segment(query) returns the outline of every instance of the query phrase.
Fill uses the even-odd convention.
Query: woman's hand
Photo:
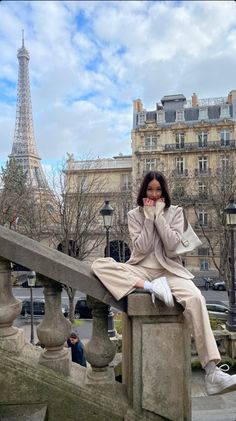
[[[162,212],[163,214],[163,211],[165,207],[165,203],[164,198],[160,198],[160,199],[156,201],[155,208],[155,213],[156,217],[160,215]]]
[[[155,202],[153,200],[146,198],[144,198],[143,201],[144,207],[143,207],[145,218],[154,221],[155,211]]]
[[[152,199],[144,198],[143,201],[144,206],[155,206],[155,203]]]

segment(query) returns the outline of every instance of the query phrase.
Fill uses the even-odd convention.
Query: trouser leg
[[[122,263],[118,262],[111,258],[99,258],[92,263],[92,269],[95,274],[104,285],[117,300],[120,300],[123,296],[127,295],[133,291],[138,281],[151,280],[163,272],[163,270],[160,271],[156,270],[147,270],[144,268],[137,265],[130,265],[126,263]]]
[[[200,291],[191,280],[187,280],[170,274],[166,274],[172,293],[176,299],[185,309],[184,314],[193,332],[196,347],[202,367],[205,367],[208,362],[213,360],[217,363],[221,360],[220,356],[214,336],[211,328],[208,314],[205,303],[205,300]]]

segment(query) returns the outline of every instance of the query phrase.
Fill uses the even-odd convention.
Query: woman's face
[[[162,197],[162,191],[160,183],[156,179],[152,179],[154,180],[150,181],[147,187],[146,197],[149,199],[153,200],[155,202]]]

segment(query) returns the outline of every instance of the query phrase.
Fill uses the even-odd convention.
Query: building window
[[[199,192],[199,196],[202,198],[207,198],[208,194],[207,191],[207,187],[205,183],[201,181],[199,181],[198,186]]]
[[[122,214],[123,212],[122,217],[122,222],[123,224],[127,224],[127,215],[129,211],[130,211],[132,207],[130,202],[125,202],[124,204],[123,202]]]
[[[164,111],[158,111],[157,114],[157,122],[160,123],[164,123],[165,119],[165,116]]]
[[[156,170],[156,159],[154,158],[152,159],[145,159],[145,171],[149,171]]]
[[[180,157],[176,158],[176,168],[177,174],[183,174],[184,172],[184,159],[183,157]]]
[[[198,255],[201,256],[209,256],[209,248],[198,248]]]
[[[131,188],[131,179],[130,174],[122,174],[121,179],[121,187],[122,191],[129,191]]]
[[[226,171],[229,169],[229,157],[227,156],[221,156],[220,159],[220,166],[221,170]]]
[[[207,147],[208,135],[208,133],[204,131],[200,132],[198,134],[198,146],[201,147]]]
[[[184,187],[179,185],[180,186],[175,187],[175,188],[172,193],[172,195],[173,199],[177,199],[176,200],[183,198],[185,196],[185,192]]]
[[[198,218],[199,224],[202,226],[206,226],[204,227],[208,226],[208,213],[204,210],[200,210],[198,214]]]
[[[228,118],[230,117],[229,106],[230,105],[222,105],[221,107],[220,118]]]
[[[208,168],[208,157],[204,156],[202,157],[198,157],[198,168],[200,173],[202,173],[207,172]]]
[[[208,271],[209,269],[209,264],[208,260],[204,259],[200,259],[200,270],[203,271]]]
[[[138,125],[144,125],[146,120],[146,113],[139,113],[137,117],[138,117],[138,122],[137,120]]]
[[[155,149],[157,144],[157,137],[155,136],[149,135],[151,136],[147,136],[145,139],[145,147],[148,149]]]
[[[221,129],[220,136],[220,140],[221,146],[226,146],[230,144],[231,134],[230,130],[228,129],[223,129],[222,131]]]
[[[183,149],[184,147],[185,137],[185,133],[181,132],[179,132],[175,134],[176,149]]]
[[[199,108],[199,120],[204,120],[208,119],[208,108],[206,107],[202,108]]]
[[[80,192],[88,192],[89,190],[89,186],[88,177],[85,175],[81,177],[80,180]]]
[[[184,121],[184,110],[178,110],[180,111],[176,111],[176,121]]]

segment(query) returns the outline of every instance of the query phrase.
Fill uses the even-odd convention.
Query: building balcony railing
[[[203,169],[195,168],[194,172],[195,174],[195,176],[210,176],[211,174],[211,168]]]
[[[205,143],[193,142],[184,142],[186,143],[180,145],[175,143],[171,144],[166,144],[164,147],[164,151],[168,152],[171,151],[187,151],[215,149],[235,148],[235,140],[231,140],[227,141],[225,140],[221,140],[223,141],[209,141]]]
[[[121,191],[124,192],[130,192],[132,187],[131,184],[132,183],[129,183],[121,186]]]
[[[184,177],[188,176],[188,169],[186,169],[180,170],[176,169],[172,171],[172,177]]]
[[[212,229],[212,222],[206,222],[208,223],[197,221],[194,226],[195,229],[200,229],[202,228],[207,230],[208,229]]]
[[[145,146],[140,146],[138,149],[139,152],[152,151],[158,150],[156,149],[158,148],[157,145],[143,145]]]

